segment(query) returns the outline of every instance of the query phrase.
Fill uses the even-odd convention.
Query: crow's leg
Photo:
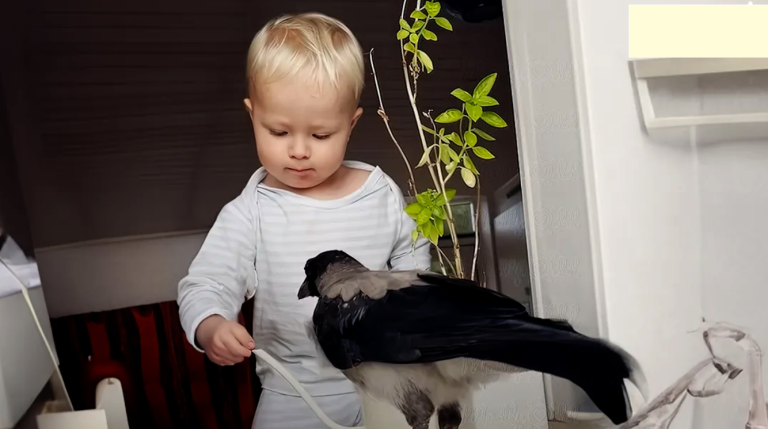
[[[462,414],[460,404],[456,402],[443,405],[439,407],[437,411],[438,415],[438,421],[439,429],[458,429],[462,421]]]
[[[430,420],[435,411],[435,407],[428,395],[423,391],[414,386],[410,386],[402,396],[401,401],[398,407],[404,415],[408,424],[414,429],[428,429]]]

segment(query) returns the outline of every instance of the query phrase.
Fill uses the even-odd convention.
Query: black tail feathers
[[[530,317],[525,319],[526,324],[531,324],[529,329],[518,329],[516,350],[507,356],[512,362],[507,363],[567,379],[582,388],[594,403],[614,424],[618,425],[628,420],[632,414],[631,406],[624,380],[629,379],[645,394],[645,381],[637,361],[623,349],[605,340],[590,337],[579,333],[566,321]],[[527,331],[527,335],[521,335],[522,331]]]

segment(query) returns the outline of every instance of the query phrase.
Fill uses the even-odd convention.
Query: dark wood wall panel
[[[16,141],[18,163],[30,208],[29,214],[36,245],[47,246],[109,237],[208,228],[223,205],[238,193],[258,165],[250,125],[242,103],[245,93],[244,60],[251,38],[267,20],[279,14],[315,10],[343,19],[368,51],[373,47],[385,105],[395,132],[413,163],[418,161],[421,150],[411,109],[406,99],[398,45],[394,38],[401,6],[399,1],[355,1],[331,0],[264,2],[249,0],[138,0],[127,2],[96,0],[33,0],[18,15],[24,26],[22,72],[17,75],[29,105],[24,116],[25,141]],[[440,40],[426,49],[435,62],[436,71],[420,81],[420,107],[438,112],[455,105],[450,92],[459,85],[468,90],[489,72],[500,73],[494,94],[503,105],[497,110],[512,125],[513,117],[503,20],[468,25],[453,18],[454,33],[437,30]],[[352,137],[348,158],[380,165],[405,189],[407,172],[376,111],[378,103],[371,75],[361,104],[366,111]],[[498,140],[488,145],[499,159],[480,163],[485,193],[489,194],[518,172],[514,128],[501,131],[491,130]],[[424,170],[416,178],[423,187],[429,180]]]

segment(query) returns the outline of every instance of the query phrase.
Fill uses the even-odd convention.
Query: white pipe
[[[294,378],[290,372],[286,369],[270,355],[265,351],[261,349],[256,349],[252,353],[269,365],[283,377],[296,391],[322,422],[331,429],[365,429],[365,426],[352,427],[348,427],[340,425],[331,420],[320,408],[300,383],[299,381]]]

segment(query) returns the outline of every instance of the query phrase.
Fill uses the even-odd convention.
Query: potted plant
[[[412,233],[414,241],[420,236],[425,237],[434,245],[442,273],[453,277],[475,280],[479,243],[478,221],[480,209],[480,174],[477,164],[495,158],[486,144],[496,139],[483,129],[504,128],[508,126],[505,120],[491,109],[500,103],[490,95],[497,77],[496,73],[489,74],[477,83],[471,92],[457,87],[449,94],[457,100],[457,108],[451,108],[433,117],[431,110],[421,110],[417,103],[417,90],[420,78],[434,72],[435,64],[425,49],[425,45],[439,39],[434,30],[454,31],[450,21],[441,14],[441,4],[436,1],[417,2],[416,6],[409,16],[405,16],[407,0],[403,4],[396,37],[400,44],[403,70],[408,100],[412,108],[422,150],[422,156],[416,165],[412,166],[391,128],[383,103],[372,51],[369,55],[379,102],[378,114],[382,118],[390,136],[400,153],[409,171],[408,191],[416,199],[404,209],[418,226]],[[477,201],[473,209],[475,241],[471,269],[467,270],[462,260],[453,200],[457,191],[447,187],[449,179],[459,174],[465,186],[476,189]],[[432,183],[424,188],[417,186],[413,172],[414,168],[427,168]],[[453,254],[447,255],[438,245],[438,240],[447,235],[451,238]]]

